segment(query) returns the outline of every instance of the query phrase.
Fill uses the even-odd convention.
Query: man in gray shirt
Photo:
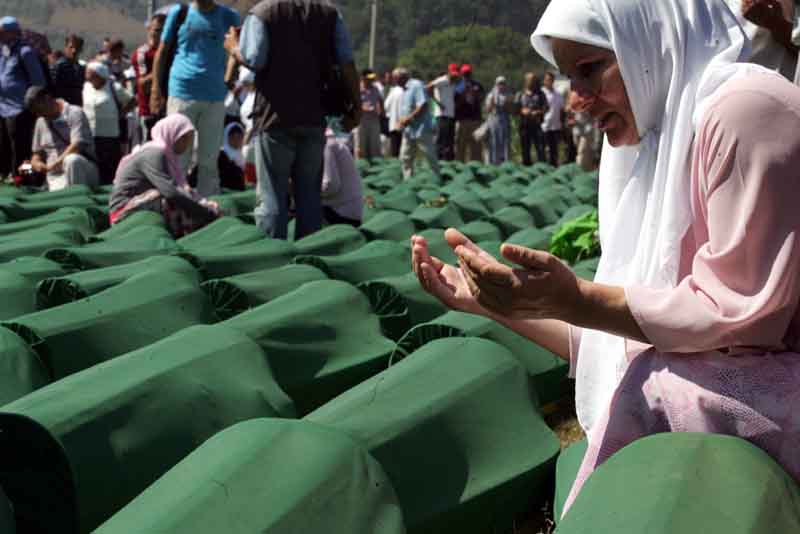
[[[34,172],[46,174],[49,190],[54,191],[76,184],[99,185],[99,175],[97,167],[93,137],[87,118],[81,108],[55,98],[43,87],[34,86],[27,91],[25,99],[26,108],[37,118],[34,130],[32,149],[33,155],[30,164]]]

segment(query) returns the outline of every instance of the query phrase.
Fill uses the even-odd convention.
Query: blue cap
[[[0,21],[0,28],[5,31],[20,31],[20,26],[18,20],[14,17],[10,16],[4,16]]]

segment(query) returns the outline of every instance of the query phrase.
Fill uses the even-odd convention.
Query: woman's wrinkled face
[[[193,147],[194,139],[194,131],[190,131],[185,134],[177,140],[173,147],[174,153],[179,155],[183,154]]]
[[[85,75],[88,82],[97,90],[101,89],[107,84],[107,80],[99,75],[94,71],[88,68]]]
[[[633,112],[615,54],[611,51],[606,49],[563,39],[552,38],[553,52],[560,70],[572,80],[572,88],[577,95],[576,110],[589,113],[606,135],[610,144],[615,147],[639,144],[640,139]]]

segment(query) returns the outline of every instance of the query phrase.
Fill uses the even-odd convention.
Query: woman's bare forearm
[[[566,322],[550,319],[535,320],[531,319],[523,320],[510,319],[487,311],[488,317],[555,354],[566,361],[570,361],[570,351],[569,326]]]

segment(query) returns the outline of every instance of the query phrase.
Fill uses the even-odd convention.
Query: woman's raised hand
[[[446,264],[437,258],[430,256],[426,239],[414,235],[411,239],[412,253],[412,267],[423,288],[445,305],[453,310],[482,315],[486,312],[472,295],[465,276],[459,268]],[[482,258],[486,261],[495,261],[493,257],[478,247],[458,231],[450,229],[446,232],[445,236],[452,249],[461,248],[471,251],[476,257]]]
[[[503,258],[521,267],[514,269],[480,253],[467,246],[459,246],[455,248],[464,277],[472,295],[480,306],[492,313],[512,320],[525,319],[558,319],[572,323],[580,313],[582,294],[580,288],[580,281],[570,269],[556,257],[548,253],[513,245],[503,245],[502,250]]]

